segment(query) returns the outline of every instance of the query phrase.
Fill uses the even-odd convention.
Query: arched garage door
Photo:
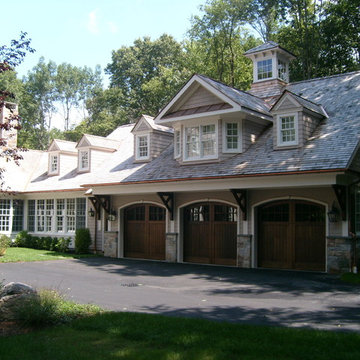
[[[236,265],[237,215],[237,209],[231,206],[218,203],[199,203],[188,206],[184,210],[184,261],[187,262],[228,265]]]
[[[290,269],[308,270],[321,271],[325,271],[325,208],[321,205],[305,201],[293,201],[281,201],[269,203],[262,206],[258,209],[258,266],[267,268]]]
[[[165,208],[150,204],[138,204],[126,208],[124,212],[124,256],[131,258],[165,260]]]

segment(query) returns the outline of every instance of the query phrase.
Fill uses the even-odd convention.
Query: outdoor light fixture
[[[335,203],[333,202],[331,210],[329,210],[327,214],[328,216],[329,222],[333,223],[339,221],[339,214],[340,216],[339,210],[335,207]]]
[[[92,208],[90,208],[89,212],[88,210],[88,214],[90,217],[94,217],[95,215],[94,209]]]
[[[116,219],[116,214],[114,210],[111,210],[107,217],[108,221],[115,221]]]

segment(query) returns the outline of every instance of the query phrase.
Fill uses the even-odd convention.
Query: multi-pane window
[[[9,199],[1,199],[0,202],[0,231],[2,231],[6,232],[11,231],[11,226],[10,228],[11,220],[11,200]]]
[[[272,59],[267,59],[269,60],[264,60],[257,62],[257,70],[258,80],[270,78],[272,78]]]
[[[12,231],[16,232],[19,231],[23,230],[24,210],[24,201],[22,200],[13,200],[13,216]]]
[[[137,158],[140,159],[145,159],[149,158],[149,136],[147,135],[143,135],[141,136],[137,136]]]
[[[175,130],[174,135],[174,140],[175,146],[174,144],[174,149],[175,155],[174,153],[175,158],[179,157],[181,152],[180,150],[181,148],[181,139],[180,132],[179,130]]]
[[[84,228],[86,225],[86,199],[82,198],[78,198],[76,199],[64,199],[32,200],[28,200],[28,230],[32,232],[61,232],[65,233],[69,232],[73,232],[78,228]]]
[[[89,151],[87,150],[81,150],[79,154],[79,169],[82,170],[88,170],[89,168]]]
[[[238,152],[239,150],[239,123],[235,122],[236,123],[232,123],[228,122],[230,123],[225,123],[225,151],[230,152]]]
[[[278,59],[278,77],[283,80],[286,81],[288,81],[287,80],[286,63]]]
[[[51,174],[55,174],[58,173],[59,159],[57,154],[54,154],[50,155],[50,172]]]
[[[204,125],[193,127],[187,127],[185,130],[185,158],[190,159],[213,158],[216,154],[216,128],[215,124],[210,124],[208,125]]]
[[[280,144],[283,145],[291,145],[296,144],[297,141],[296,136],[296,124],[295,117],[294,115],[291,115],[287,116],[280,116],[278,125],[279,127],[279,136]]]

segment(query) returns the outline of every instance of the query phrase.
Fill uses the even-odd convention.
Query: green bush
[[[31,240],[32,236],[25,230],[24,230],[22,231],[21,231],[16,235],[14,243],[14,246],[19,247],[27,247],[27,245]]]
[[[62,237],[57,239],[57,243],[55,247],[55,251],[62,252],[64,253],[68,251],[69,250],[69,246],[71,242],[71,238],[67,238],[67,239]]]
[[[7,236],[3,234],[4,235],[0,235],[0,256],[4,255],[6,251],[6,249],[10,246],[11,242],[11,239]]]
[[[37,296],[30,298],[19,305],[16,312],[16,316],[19,322],[29,326],[42,326],[55,325],[67,323],[77,318],[98,314],[102,312],[101,308],[94,305],[82,305],[69,301],[64,300],[64,298],[55,291],[51,290],[40,290]]]
[[[89,248],[91,244],[91,239],[90,232],[88,228],[85,228],[81,229],[77,229],[75,233],[75,252],[78,254],[85,254],[89,252]]]

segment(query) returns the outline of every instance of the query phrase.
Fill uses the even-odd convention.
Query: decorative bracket
[[[97,219],[100,220],[100,211],[101,207],[109,214],[111,210],[110,205],[110,196],[108,195],[94,195],[94,196],[89,198],[94,208],[97,215]]]
[[[163,203],[168,211],[169,211],[170,216],[170,220],[174,220],[174,193],[172,192],[159,192],[157,193]]]
[[[340,206],[341,212],[341,216],[343,221],[345,221],[347,217],[347,213],[346,209],[347,203],[347,187],[343,185],[333,185],[333,189],[335,193],[337,200]]]
[[[230,189],[230,190],[234,197],[242,212],[243,216],[243,220],[246,221],[247,219],[247,190],[245,189]]]

